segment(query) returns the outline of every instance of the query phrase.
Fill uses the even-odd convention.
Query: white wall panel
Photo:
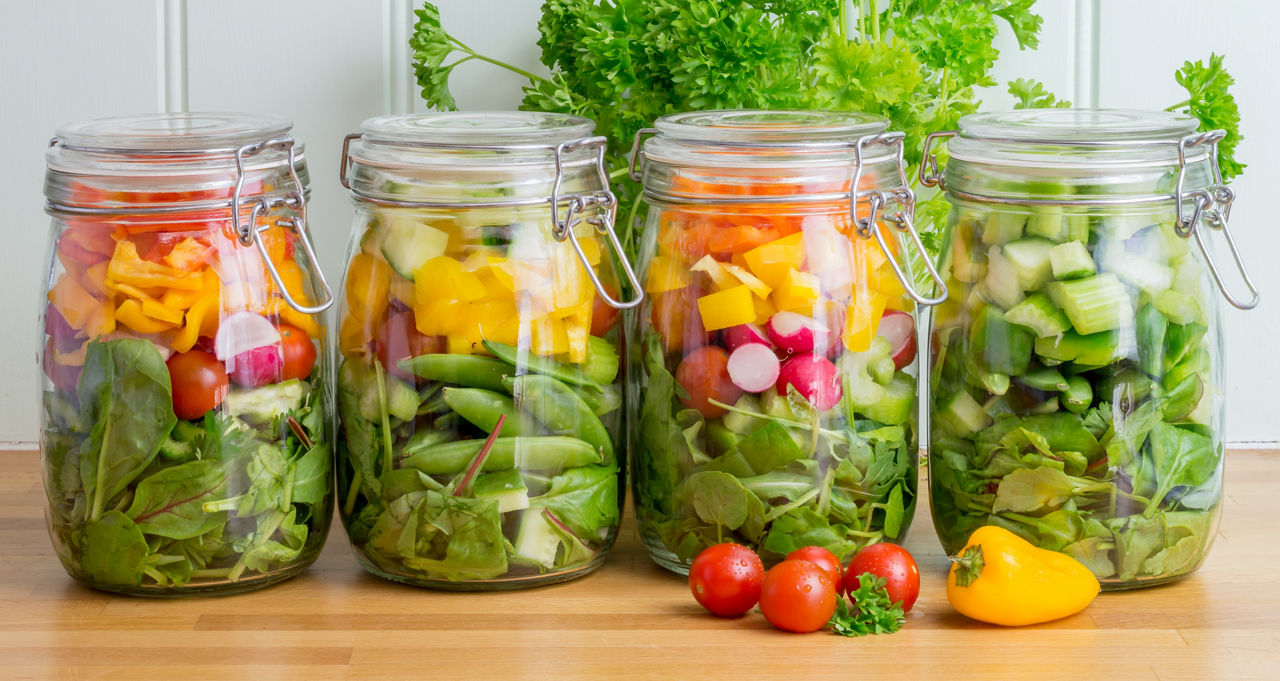
[[[5,290],[0,295],[0,355],[0,443],[31,442],[37,438],[38,416],[36,349],[36,318],[44,303],[41,295],[48,236],[48,218],[43,211],[42,187],[45,149],[58,124],[86,118],[153,111],[158,104],[157,41],[157,11],[152,2],[114,3],[91,12],[85,3],[72,0],[44,0],[40,2],[5,2],[0,23],[0,147],[0,205],[4,205],[3,246],[0,250],[0,278]]]
[[[1276,188],[1280,185],[1280,166],[1273,155],[1280,146],[1280,129],[1275,124],[1275,113],[1280,107],[1280,69],[1277,65],[1274,27],[1280,23],[1280,3],[1237,0],[1207,4],[1194,0],[1145,0],[1138,2],[1100,1],[1100,102],[1101,106],[1163,108],[1185,99],[1185,93],[1174,81],[1174,72],[1186,59],[1207,60],[1211,51],[1226,55],[1226,65],[1238,83],[1232,88],[1240,106],[1245,140],[1236,154],[1250,166],[1233,184],[1238,197],[1232,212],[1232,226],[1263,297],[1258,309],[1241,313],[1223,302],[1227,361],[1228,439],[1236,441],[1274,441],[1280,439],[1280,421],[1276,414],[1275,387],[1280,378],[1276,339],[1280,337],[1280,267],[1275,266],[1280,244],[1275,215]],[[1238,279],[1227,279],[1239,287]]]
[[[1073,100],[1075,79],[1074,58],[1077,42],[1076,23],[1075,19],[1077,0],[1039,0],[1034,9],[1044,18],[1038,50],[1021,50],[1013,33],[1003,20],[997,20],[1001,30],[995,45],[1001,54],[992,73],[998,85],[983,89],[980,93],[984,110],[999,110],[1011,108],[1014,101],[1007,91],[1008,82],[1018,78],[1034,78],[1044,82],[1046,88],[1060,98]]]

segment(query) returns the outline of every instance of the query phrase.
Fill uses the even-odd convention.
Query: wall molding
[[[187,60],[187,0],[156,0],[157,14],[157,47],[158,111],[170,113],[188,111],[189,92]]]
[[[1074,85],[1073,104],[1078,107],[1099,107],[1099,92],[1100,16],[1101,12],[1100,0],[1077,0],[1071,29],[1074,39],[1073,49],[1072,80]]]

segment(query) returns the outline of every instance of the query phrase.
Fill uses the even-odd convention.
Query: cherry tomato
[[[717,346],[704,346],[694,350],[685,357],[678,366],[675,375],[676,380],[688,393],[688,399],[680,398],[684,406],[698,410],[706,419],[715,418],[727,413],[724,408],[712,404],[707,400],[714,399],[723,404],[734,404],[744,391],[732,382],[728,370],[728,352]]]
[[[731,543],[724,543],[709,547],[701,552],[694,561],[689,571],[689,584],[696,601],[713,614],[723,617],[736,617],[744,614],[754,607],[759,600],[764,574],[763,564],[757,554],[745,546]]]
[[[785,560],[766,572],[761,590],[760,607],[763,615],[775,628],[800,633],[816,631],[824,626],[835,612],[838,596],[835,584],[828,573],[816,564],[806,560]]]
[[[409,357],[444,352],[444,341],[442,337],[424,335],[417,330],[414,312],[410,309],[405,309],[388,315],[378,336],[374,342],[374,350],[388,372],[400,379],[412,383],[418,380],[414,375],[400,368],[398,362]]]
[[[590,332],[592,336],[602,337],[614,327],[619,313],[618,309],[606,303],[598,292],[594,295]],[[616,300],[618,296],[617,288],[611,284],[605,284],[605,290]]]
[[[43,369],[46,375],[57,390],[66,393],[75,393],[77,389],[82,367],[71,365],[58,364],[55,360],[56,347],[54,338],[50,337],[46,342],[43,354]]]
[[[838,591],[843,592],[843,572],[841,564],[838,558],[828,550],[819,546],[807,546],[786,555],[786,560],[807,560],[817,565],[830,575]]]
[[[279,324],[276,329],[280,332],[283,357],[283,367],[281,373],[281,380],[304,379],[309,376],[315,363],[317,354],[313,343],[306,333],[294,326],[286,324]]]
[[[887,580],[886,589],[891,601],[901,602],[904,612],[911,610],[919,594],[920,579],[918,567],[910,553],[898,545],[882,542],[864,548],[854,556],[845,574],[845,590],[851,592],[859,587],[859,575],[866,573],[872,573]]]
[[[172,384],[174,413],[181,419],[190,420],[199,418],[222,403],[228,390],[228,377],[223,365],[212,354],[199,350],[192,350],[174,354],[167,362]]]
[[[698,298],[705,295],[705,291],[695,285],[680,289],[654,294],[651,315],[653,325],[660,335],[665,350],[669,353],[680,353],[687,352],[710,342],[711,334],[705,330],[697,303]]]

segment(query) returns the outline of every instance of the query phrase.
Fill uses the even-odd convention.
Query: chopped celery
[[[879,379],[884,379],[884,360],[888,359],[890,367],[893,363],[890,357],[891,347],[887,339],[877,336],[872,342],[870,349],[864,352],[846,352],[839,358],[839,366],[843,382],[843,398],[849,411],[867,415],[867,410],[886,398],[886,388]],[[891,373],[888,382],[893,383]]]
[[[1133,318],[1133,308],[1129,293],[1115,275],[1107,273],[1084,279],[1047,284],[1046,290],[1053,302],[1063,309],[1076,331],[1081,334],[1091,334],[1121,328]]]
[[[1045,239],[1032,237],[1010,242],[1004,245],[1003,254],[1015,269],[1021,290],[1028,291],[1036,289],[1053,278],[1050,254],[1056,244]]]
[[[916,411],[916,400],[915,379],[899,371],[884,389],[883,396],[876,402],[865,405],[854,405],[856,409],[869,419],[891,426],[905,424]]]
[[[1154,296],[1168,289],[1173,284],[1173,271],[1167,267],[1142,256],[1127,252],[1118,248],[1112,248],[1107,252],[1102,264],[1103,269],[1118,276],[1124,282]]]
[[[1203,311],[1196,299],[1176,290],[1171,289],[1162,292],[1154,298],[1154,306],[1172,323],[1179,324],[1204,323]]]
[[[1085,245],[1079,241],[1071,241],[1055,246],[1050,253],[1050,259],[1052,272],[1055,279],[1064,280],[1087,277],[1096,273],[1096,267],[1093,259]]]
[[[999,246],[991,249],[988,258],[987,271],[981,285],[982,293],[987,299],[1005,309],[1010,309],[1024,298],[1016,267],[1005,256]]]
[[[1055,336],[1064,332],[1071,326],[1066,314],[1052,303],[1046,294],[1037,292],[1016,305],[1006,313],[1006,319],[1010,322],[1029,328],[1038,336]]]
[[[1154,377],[1159,377],[1164,371],[1165,337],[1167,332],[1168,322],[1164,315],[1152,305],[1148,303],[1139,310],[1136,323],[1140,367],[1147,374]]]
[[[1030,236],[1037,236],[1057,242],[1063,242],[1068,236],[1068,226],[1062,206],[1039,206],[1034,209],[1027,222],[1026,233]]]
[[[1004,212],[994,212],[987,215],[987,219],[982,231],[982,241],[989,245],[1000,245],[1020,238],[1023,234],[1023,228],[1027,221],[1027,215],[1022,213]]]
[[[1126,348],[1121,342],[1121,334],[1113,332],[1105,332],[1083,336],[1070,330],[1057,337],[1040,337],[1035,340],[1035,353],[1044,360],[1063,362],[1071,361],[1083,366],[1102,366],[1127,356]]]
[[[749,433],[764,425],[765,420],[759,417],[750,415],[752,413],[761,413],[761,407],[759,399],[755,395],[747,393],[741,396],[734,405],[739,411],[729,411],[723,417],[723,424],[728,430],[740,435]],[[774,395],[778,395],[775,390]]]
[[[992,419],[978,402],[964,390],[960,390],[943,404],[938,414],[938,422],[955,435],[962,436],[969,436],[987,427],[992,423]]]
[[[1022,374],[1027,370],[1031,356],[1034,336],[1023,327],[1010,323],[1002,312],[995,308],[988,306],[978,316],[972,330],[973,335],[972,339],[973,347],[981,351],[984,366],[991,372],[1006,374]]]

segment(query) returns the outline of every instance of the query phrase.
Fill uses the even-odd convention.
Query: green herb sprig
[[[843,636],[854,637],[875,634],[889,634],[897,632],[905,622],[905,616],[901,603],[891,601],[886,588],[886,580],[871,573],[865,573],[859,577],[859,587],[849,594],[849,599],[854,605],[849,605],[843,598],[837,602],[837,609],[828,624],[832,632]]]

